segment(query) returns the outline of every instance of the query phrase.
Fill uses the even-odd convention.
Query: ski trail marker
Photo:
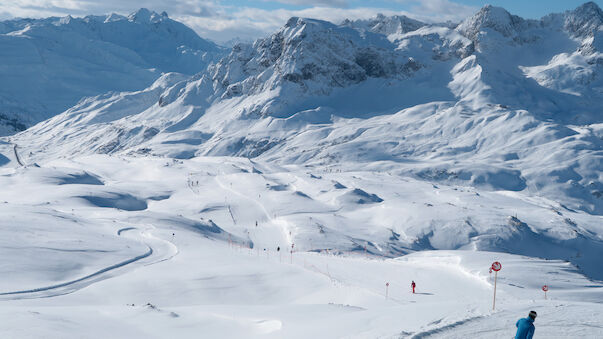
[[[389,282],[386,282],[386,292],[385,296],[387,300],[388,298],[388,292]]]
[[[501,263],[497,261],[496,261],[492,263],[491,268],[495,273],[494,283],[494,287],[493,306],[493,312],[495,309],[496,294],[497,280],[497,275],[498,271],[500,271],[502,267]]]

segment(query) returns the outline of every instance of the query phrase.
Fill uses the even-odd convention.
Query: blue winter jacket
[[[534,320],[529,317],[525,318],[523,318],[518,320],[516,324],[517,329],[517,333],[516,334],[515,339],[532,339],[535,331],[535,327],[533,324]]]

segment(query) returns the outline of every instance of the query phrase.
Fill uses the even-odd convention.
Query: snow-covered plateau
[[[21,20],[0,23],[1,39],[29,39],[43,45],[52,41],[27,32],[50,32],[61,39],[87,27],[109,31],[153,69],[145,81],[123,80],[124,88],[95,87],[96,95],[74,100],[72,107],[21,132],[0,139],[0,310],[2,338],[509,338],[515,335],[515,321],[537,310],[536,338],[603,338],[603,188],[603,11],[592,1],[570,11],[533,20],[516,17],[501,8],[486,6],[461,23],[430,24],[399,16],[335,23],[293,17],[275,34],[227,50],[205,43],[185,45],[195,57],[181,51],[172,37],[150,35],[147,29],[167,24],[194,35],[164,14],[141,10],[127,18],[118,16]],[[99,55],[79,52],[77,62],[66,57],[69,49],[53,49],[54,60],[64,68],[47,67],[54,72],[76,70]],[[136,46],[127,40],[150,36],[154,45]],[[493,260],[503,264],[500,273],[488,272]],[[206,41],[186,34],[184,41]],[[492,306],[496,274],[496,306]]]

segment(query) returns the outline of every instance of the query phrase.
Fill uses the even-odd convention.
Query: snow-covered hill
[[[515,320],[534,308],[538,311],[537,334],[546,337],[602,337],[600,282],[603,278],[603,96],[601,83],[603,16],[597,4],[588,3],[574,10],[529,21],[490,5],[458,24],[426,24],[402,16],[343,22],[339,25],[314,19],[292,18],[278,31],[251,44],[239,44],[215,64],[193,75],[166,72],[145,89],[127,92],[111,92],[86,98],[62,113],[13,136],[0,139],[0,253],[5,260],[0,275],[15,277],[0,283],[0,311],[17,319],[3,330],[7,335],[78,337],[91,332],[93,337],[199,337],[217,337],[490,338],[512,337]],[[493,281],[487,270],[493,260],[502,261],[496,312],[491,310]],[[419,294],[408,293],[410,280],[418,281]],[[546,283],[552,288],[546,301],[539,288]],[[116,327],[98,327],[99,317]],[[41,326],[21,330],[34,320]]]
[[[182,158],[204,155],[244,156],[278,162],[350,168],[374,166],[421,178],[491,188],[525,192],[555,200],[568,208],[603,214],[601,171],[603,161],[600,152],[602,145],[601,53],[597,45],[602,31],[600,9],[590,2],[573,11],[548,16],[539,21],[525,20],[508,14],[504,9],[487,6],[454,28],[441,25],[391,25],[405,20],[376,18],[389,23],[388,35],[373,33],[380,24],[349,23],[338,25],[311,19],[292,18],[280,31],[251,45],[236,45],[230,54],[205,71],[185,80],[173,75],[165,75],[149,88],[140,92],[114,93],[86,99],[66,112],[15,137],[15,141],[31,152],[31,162],[44,158],[97,153],[150,154]],[[420,28],[405,33],[407,26]]]
[[[38,166],[0,167],[0,252],[2,258],[0,287],[0,314],[11,321],[0,329],[2,337],[104,338],[109,337],[154,338],[240,337],[253,338],[345,338],[465,338],[477,335],[481,338],[512,337],[515,321],[533,308],[540,314],[536,324],[538,336],[596,338],[603,336],[601,284],[585,277],[601,278],[602,228],[601,217],[558,208],[554,202],[513,192],[493,192],[460,186],[440,185],[370,170],[340,172],[301,166],[279,166],[241,158],[203,157],[186,160],[98,155],[67,160],[53,160]],[[492,311],[493,278],[487,268],[496,259],[504,265],[498,275],[496,311]],[[546,283],[551,287],[546,301],[540,287]],[[536,259],[529,257],[568,258],[573,261]],[[417,282],[417,294],[410,293],[410,281]],[[100,319],[112,326],[99,326]]]
[[[204,70],[210,62],[217,60],[224,53],[218,46],[201,38],[188,27],[169,18],[165,13],[160,14],[142,9],[126,17],[115,14],[104,16],[69,17],[41,19],[19,19],[0,22],[0,135],[12,134],[61,112],[77,103],[82,97],[101,94],[110,91],[122,91],[139,90],[149,86],[164,72],[178,72],[191,75]]]

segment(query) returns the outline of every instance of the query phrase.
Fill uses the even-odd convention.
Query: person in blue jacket
[[[516,324],[517,330],[516,334],[515,339],[532,339],[535,331],[535,327],[533,324],[537,315],[536,311],[530,311],[529,316],[526,318],[519,319]]]

